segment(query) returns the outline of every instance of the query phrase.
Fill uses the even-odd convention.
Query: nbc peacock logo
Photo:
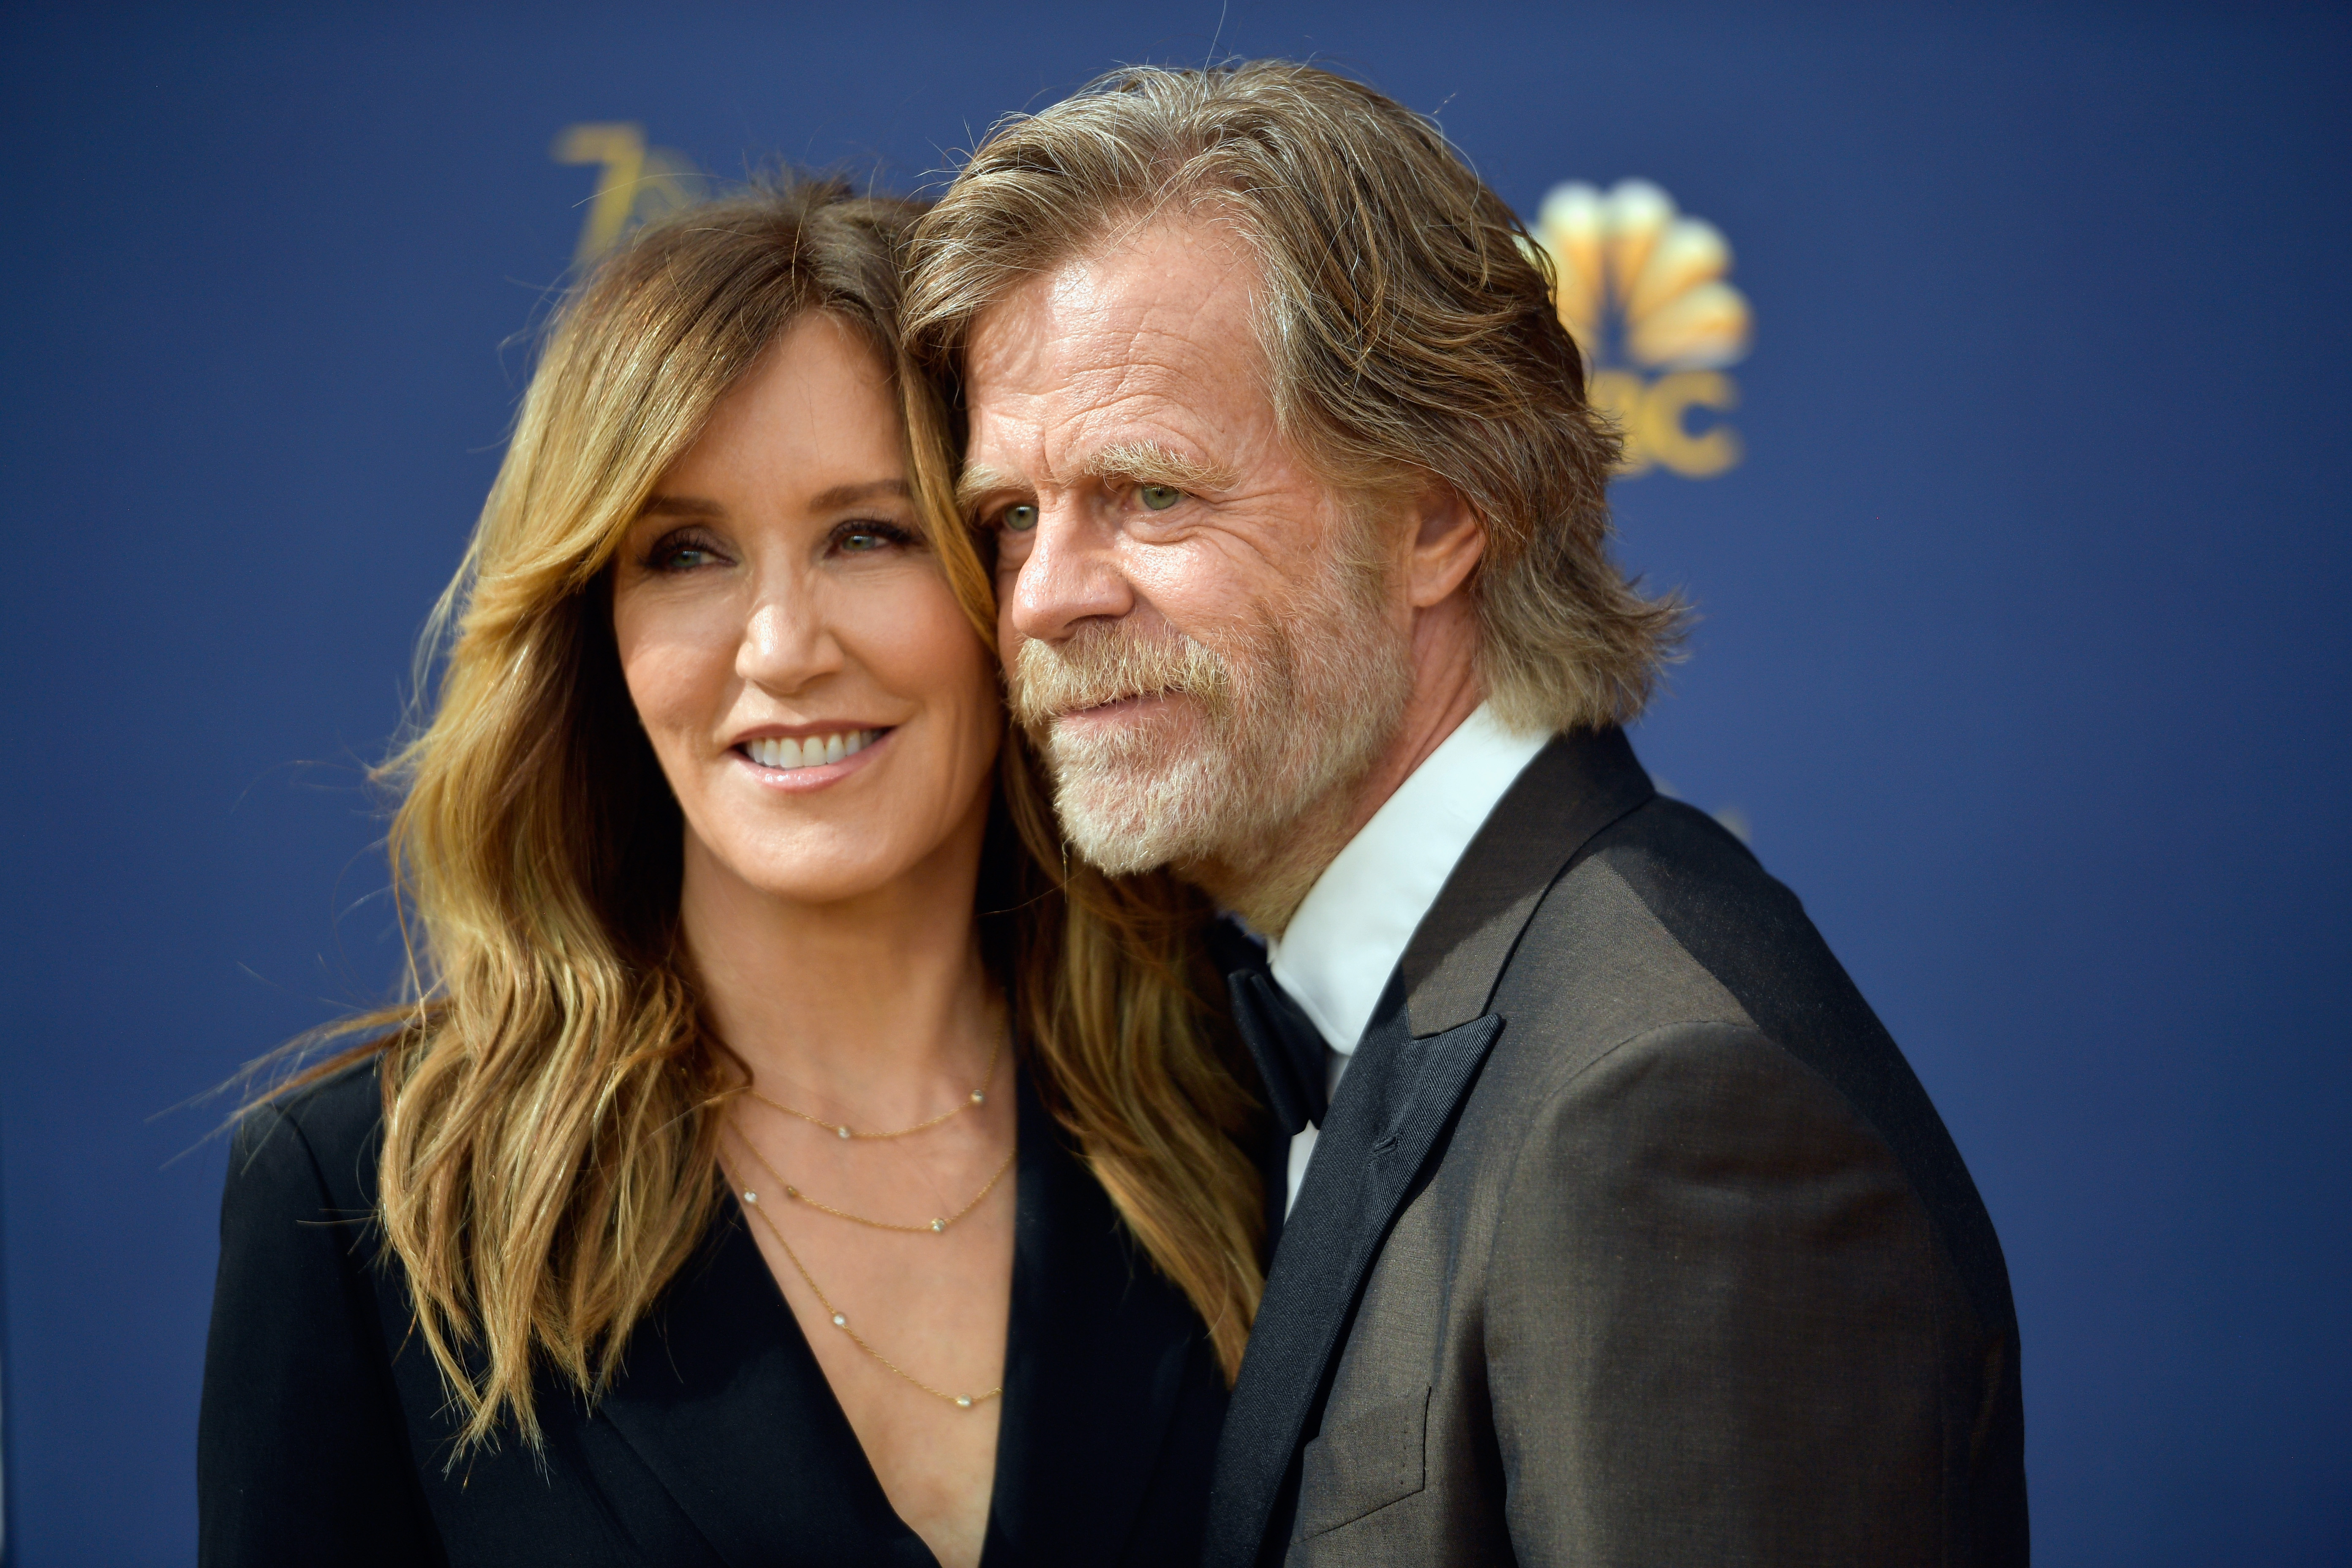
[[[1748,300],[1727,280],[1732,259],[1727,241],[1713,225],[1680,213],[1668,193],[1645,180],[1626,179],[1606,192],[1584,182],[1559,184],[1546,197],[1532,231],[1555,262],[1559,315],[1585,353],[1591,400],[1612,416],[1625,434],[1624,476],[1659,467],[1691,479],[1714,477],[1738,464],[1743,453],[1738,432],[1720,417],[1738,405],[1738,386],[1724,370],[1745,357],[1751,342],[1751,314]]]

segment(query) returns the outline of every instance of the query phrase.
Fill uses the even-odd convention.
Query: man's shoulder
[[[1681,801],[1660,795],[1595,836],[1585,858],[1601,862],[1628,880],[1660,918],[1676,930],[1703,939],[1706,930],[1738,931],[1748,943],[1781,944],[1819,940],[1796,895],[1765,868],[1746,843],[1717,819]]]
[[[1684,1022],[1750,1022],[1780,1040],[1798,1022],[1876,1028],[1874,1020],[1792,892],[1763,868],[1746,846],[1715,820],[1679,801],[1655,795],[1595,835],[1548,891],[1505,968],[1501,988],[1534,1002],[1554,985],[1585,986],[1603,974],[1630,1026]]]
[[[1565,939],[1586,961],[1609,965],[1626,983],[1633,1002],[1662,1010],[1655,1023],[1730,1021],[1748,1024],[1853,1097],[1858,1078],[1876,1078],[1901,1053],[1790,889],[1768,873],[1744,844],[1711,817],[1682,803],[1658,796],[1598,835],[1546,901],[1551,920],[1538,919],[1527,934],[1531,957]],[[1644,979],[1673,976],[1682,994],[1643,995]],[[1714,1010],[1676,1015],[1673,1006],[1703,995]]]
[[[1790,892],[1728,831],[1693,807],[1659,796],[1597,835],[1548,892],[1501,975],[1494,1007],[1507,1019],[1503,1041],[1541,1066],[1529,1082],[1563,1086],[1612,1052],[1638,1040],[1707,1052],[1723,1048],[1727,1024],[1780,1064],[1773,1071],[1825,1084],[1885,1143],[1944,1232],[1983,1306],[2005,1311],[2007,1280],[1981,1201],[1946,1127],[1903,1054]]]
[[[1593,1036],[1622,1037],[1676,1023],[1764,1024],[1750,981],[1761,970],[1780,984],[1825,983],[1821,962],[1829,956],[1793,895],[1768,874],[1741,843],[1715,821],[1678,801],[1654,795],[1592,837],[1544,895],[1497,979],[1496,1005],[1507,1016]],[[1753,956],[1754,962],[1726,964],[1726,952]]]

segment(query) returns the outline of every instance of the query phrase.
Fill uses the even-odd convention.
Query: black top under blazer
[[[933,1564],[929,1548],[894,1512],[785,1300],[731,1205],[629,1343],[622,1375],[593,1410],[560,1382],[542,1377],[537,1397],[547,1445],[538,1456],[513,1441],[447,1467],[454,1429],[438,1372],[414,1334],[403,1282],[384,1265],[373,1215],[381,1124],[378,1075],[363,1063],[253,1113],[236,1132],[222,1211],[222,1249],[205,1371],[199,1445],[200,1562],[211,1568],[443,1564],[771,1568],[792,1564]],[[1190,1564],[1198,1560],[1208,1474],[1227,1396],[1199,1318],[1128,1240],[1099,1188],[1023,1084],[1010,1329],[985,1564]]]

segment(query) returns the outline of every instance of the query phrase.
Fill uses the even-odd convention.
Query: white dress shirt
[[[1285,932],[1266,944],[1272,975],[1317,1027],[1327,1044],[1328,1088],[1334,1093],[1397,963],[1461,857],[1503,795],[1551,737],[1507,731],[1483,703],[1424,760],[1336,857],[1307,893]],[[1295,1202],[1318,1132],[1311,1124],[1294,1137],[1288,1158],[1288,1202]]]

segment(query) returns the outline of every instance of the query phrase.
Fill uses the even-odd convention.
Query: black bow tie
[[[1272,1110],[1285,1138],[1294,1136],[1309,1123],[1318,1126],[1328,1109],[1327,1044],[1314,1025],[1271,975],[1264,952],[1227,921],[1214,921],[1207,935],[1211,952],[1226,975],[1235,1024],[1259,1067]]]

